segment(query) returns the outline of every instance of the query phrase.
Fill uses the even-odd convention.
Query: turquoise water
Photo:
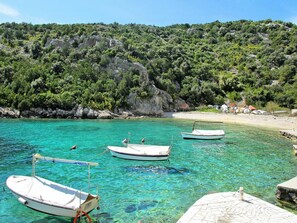
[[[276,185],[297,175],[297,158],[292,154],[292,142],[282,138],[277,131],[257,130],[252,127],[234,125],[220,124],[227,134],[223,140],[205,141],[182,140],[180,131],[191,131],[193,122],[186,120],[163,119],[111,120],[11,120],[1,119],[0,124],[0,183],[1,187],[0,206],[0,222],[29,222],[33,223],[50,222],[71,222],[71,219],[51,216],[37,212],[27,208],[19,203],[5,185],[6,178],[11,175],[30,175],[32,170],[31,162],[32,154],[37,153],[46,156],[97,162],[99,166],[91,168],[91,193],[99,193],[101,210],[94,210],[91,214],[92,218],[101,222],[120,222],[129,223],[141,221],[145,223],[170,223],[176,222],[189,207],[198,199],[210,192],[237,191],[242,185],[246,192],[276,205],[275,193]],[[147,144],[167,145],[172,143],[172,149],[169,161],[130,161],[112,157],[106,149],[107,145],[121,145],[121,141],[129,136],[132,143],[139,143],[144,136]],[[75,165],[39,162],[36,168],[37,175],[79,189],[88,190],[88,168]],[[211,124],[204,123],[202,128],[211,128]],[[77,145],[77,149],[70,151],[72,145]]]

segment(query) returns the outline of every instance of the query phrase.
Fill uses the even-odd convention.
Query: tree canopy
[[[122,25],[117,23],[109,24],[75,24],[63,25],[53,24],[35,25],[24,23],[6,23],[0,24],[0,105],[25,110],[33,107],[70,109],[78,104],[98,109],[130,108],[126,99],[130,93],[136,93],[140,97],[151,97],[147,90],[143,76],[137,66],[141,65],[147,73],[149,82],[171,95],[173,99],[180,98],[192,106],[223,103],[227,99],[234,101],[240,100],[244,97],[247,102],[261,107],[272,102],[287,108],[297,108],[297,25],[280,21],[265,20],[256,22],[243,20],[223,23],[217,21],[205,24],[180,24],[164,27],[151,26],[134,24]]]

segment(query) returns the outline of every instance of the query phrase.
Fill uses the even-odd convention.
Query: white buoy
[[[28,201],[27,201],[21,197],[20,198],[19,196],[18,201],[24,205],[27,205]]]
[[[240,187],[238,192],[240,193],[240,200],[243,201],[244,199],[243,198],[244,192],[244,188],[242,187]]]
[[[142,138],[141,143],[144,144],[145,140],[145,138]]]

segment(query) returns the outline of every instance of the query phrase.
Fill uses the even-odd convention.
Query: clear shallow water
[[[291,141],[284,139],[276,131],[260,130],[251,127],[234,125],[218,124],[226,131],[226,136],[223,140],[205,141],[182,140],[180,131],[191,131],[193,122],[186,120],[161,119],[121,120],[8,120],[2,119],[0,123],[0,180],[1,189],[0,204],[0,222],[28,222],[32,223],[51,222],[59,223],[72,221],[68,218],[54,217],[28,209],[19,203],[5,185],[6,178],[11,175],[30,175],[32,170],[31,162],[33,153],[38,153],[47,156],[88,161],[99,162],[100,166],[91,168],[91,180],[93,187],[91,192],[96,193],[97,187],[101,198],[100,203],[101,209],[92,211],[91,216],[101,222],[123,222],[127,223],[138,222],[170,223],[176,222],[189,207],[198,199],[210,192],[237,191],[239,187],[243,186],[246,192],[274,204],[277,202],[274,195],[277,184],[296,176],[297,170],[297,158],[293,155]],[[107,145],[121,145],[121,141],[129,136],[132,143],[139,143],[144,136],[147,144],[167,145],[172,143],[172,150],[169,161],[134,161],[124,160],[112,157],[106,149]],[[87,190],[88,184],[88,168],[74,165],[39,162],[36,168],[37,175],[70,186],[80,189]],[[212,128],[211,124],[203,123],[202,128]],[[70,151],[72,145],[77,145],[77,149]]]

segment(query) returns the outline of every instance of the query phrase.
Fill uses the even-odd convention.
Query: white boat
[[[133,144],[127,143],[123,146],[110,146],[106,147],[110,150],[112,156],[120,158],[134,160],[159,161],[168,159],[170,152],[171,146],[148,145],[142,144]]]
[[[185,139],[196,139],[205,140],[222,139],[225,135],[225,134],[224,130],[208,130],[196,129],[195,127],[195,123],[197,122],[194,122],[192,130],[192,132],[181,132],[182,137]]]
[[[54,162],[73,163],[71,164],[85,165],[89,167],[98,165],[98,163],[61,159],[48,157],[44,157],[38,154],[34,154],[32,161],[32,176],[26,176],[14,175],[7,177],[6,184],[18,200],[21,203],[27,207],[37,211],[52,215],[77,218],[82,215],[86,215],[90,221],[89,212],[98,207],[99,196],[90,194],[46,179],[39,177],[35,175],[35,164],[37,160],[42,160]]]
[[[186,139],[219,139],[223,138],[225,134],[224,131],[225,130],[193,130],[191,133],[187,132],[181,132],[183,138]]]

